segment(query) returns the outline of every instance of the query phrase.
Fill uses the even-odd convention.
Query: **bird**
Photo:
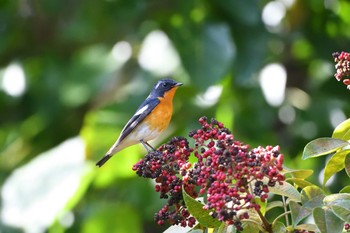
[[[144,146],[147,151],[156,150],[147,142],[158,137],[164,129],[166,129],[171,119],[173,110],[173,98],[178,87],[184,84],[170,79],[162,79],[157,82],[148,96],[139,107],[131,118],[126,124],[122,130],[119,137],[116,141],[103,157],[96,163],[96,166],[100,167],[106,163],[113,155],[127,147],[140,143]]]

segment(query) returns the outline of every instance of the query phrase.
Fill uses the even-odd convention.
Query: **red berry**
[[[343,82],[345,85],[350,85],[350,79],[344,79]]]

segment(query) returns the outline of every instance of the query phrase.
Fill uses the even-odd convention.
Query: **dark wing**
[[[156,98],[147,98],[140,106],[137,110],[133,117],[129,120],[123,129],[118,140],[121,141],[131,133],[133,129],[137,126],[144,120],[147,115],[152,112],[155,107],[159,104],[160,100]]]

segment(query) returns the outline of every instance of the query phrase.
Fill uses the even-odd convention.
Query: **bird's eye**
[[[168,86],[168,83],[164,83],[162,84],[163,86],[164,87]]]

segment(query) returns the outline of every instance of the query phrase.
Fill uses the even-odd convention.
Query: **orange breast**
[[[172,101],[177,88],[178,87],[175,87],[166,93],[165,93],[164,97],[159,97],[160,102],[154,109],[149,116],[145,119],[147,123],[149,123],[150,128],[156,130],[160,132],[167,128],[172,116],[173,108]]]

